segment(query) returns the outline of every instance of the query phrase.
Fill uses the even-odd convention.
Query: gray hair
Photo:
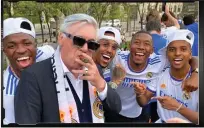
[[[60,29],[61,32],[65,32],[72,24],[79,22],[83,23],[87,23],[91,24],[97,29],[98,29],[98,25],[96,21],[93,17],[86,14],[79,13],[77,14],[70,15],[65,18],[63,23],[61,24]]]
[[[147,22],[146,26],[146,30],[150,32],[153,31],[155,31],[160,32],[161,30],[161,24],[159,20],[151,20]]]

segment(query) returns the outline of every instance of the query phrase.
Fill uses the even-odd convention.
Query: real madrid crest
[[[146,75],[147,78],[152,78],[153,75],[152,72],[148,72]]]
[[[189,100],[191,97],[190,92],[184,91],[183,94],[183,96],[182,96],[184,100]]]
[[[98,97],[97,97],[94,102],[93,105],[93,112],[96,117],[100,119],[104,118],[103,117],[104,111],[103,112],[103,107],[102,103]]]

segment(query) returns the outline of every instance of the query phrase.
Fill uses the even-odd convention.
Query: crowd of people
[[[122,42],[121,33],[117,28],[111,27],[104,27],[98,28],[98,24],[94,18],[86,14],[73,14],[66,17],[61,25],[57,43],[59,44],[56,50],[48,45],[37,47],[35,40],[35,30],[32,23],[28,19],[19,17],[5,19],[3,23],[3,51],[8,59],[9,64],[3,75],[4,80],[3,101],[3,105],[5,112],[4,124],[16,123],[21,124],[52,123],[86,123],[133,122],[160,123],[191,123],[198,124],[198,108],[199,104],[198,99],[198,60],[196,56],[198,56],[198,26],[191,16],[187,16],[183,18],[185,28],[182,28],[175,17],[166,5],[164,14],[161,17],[158,12],[154,10],[147,15],[147,21],[145,30],[141,30],[133,34],[129,46],[130,50],[121,51],[119,48]],[[162,29],[162,24],[165,24],[166,28]]]

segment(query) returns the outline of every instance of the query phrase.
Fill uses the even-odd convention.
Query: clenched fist
[[[145,94],[146,90],[146,86],[144,84],[137,82],[133,82],[129,83],[134,85],[134,90],[136,94],[137,95],[141,95]]]

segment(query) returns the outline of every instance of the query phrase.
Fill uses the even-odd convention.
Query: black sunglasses
[[[82,47],[83,47],[86,42],[88,46],[88,49],[93,50],[97,50],[98,49],[100,45],[96,42],[94,40],[90,40],[86,41],[87,40],[83,38],[78,36],[74,36],[68,33],[64,32],[63,33],[67,36],[65,37],[69,38],[73,40],[73,44],[81,48]]]

